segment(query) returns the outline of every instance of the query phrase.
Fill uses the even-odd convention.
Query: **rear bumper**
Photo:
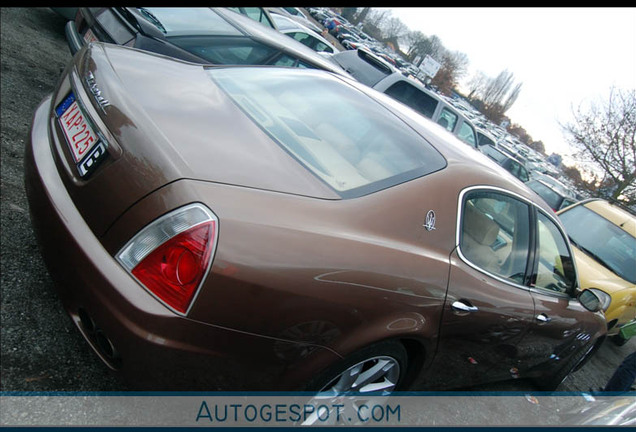
[[[53,156],[49,122],[50,96],[36,110],[25,154],[25,183],[33,227],[49,271],[57,283],[58,292],[66,310],[90,346],[111,369],[119,370],[135,389],[170,390],[297,390],[314,373],[338,359],[336,355],[320,347],[312,347],[312,354],[300,360],[287,360],[283,353],[300,349],[298,344],[203,323],[175,315],[139,286],[105,249],[84,221],[64,186]]]

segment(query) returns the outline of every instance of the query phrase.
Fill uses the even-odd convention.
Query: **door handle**
[[[451,306],[453,310],[463,312],[474,312],[478,311],[478,308],[469,304],[467,304],[463,301],[459,300],[454,302],[453,302]]]
[[[537,314],[536,320],[543,323],[547,323],[551,321],[551,318],[546,315],[547,314],[542,313],[538,315]]]

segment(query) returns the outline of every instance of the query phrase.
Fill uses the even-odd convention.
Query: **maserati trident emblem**
[[[427,231],[430,231],[435,230],[435,220],[436,220],[434,211],[430,210],[429,210],[426,216],[425,224],[423,225]]]
[[[105,108],[109,106],[110,102],[103,96],[100,89],[98,87],[94,75],[89,71],[85,79],[91,93],[104,113],[106,113]]]

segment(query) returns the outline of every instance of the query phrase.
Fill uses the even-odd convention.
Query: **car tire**
[[[593,342],[589,342],[580,350],[572,356],[570,358],[566,363],[551,376],[538,379],[535,383],[542,391],[556,391],[569,374],[578,370],[582,367],[596,350],[601,343],[594,344]]]
[[[408,363],[408,356],[405,347],[397,341],[385,341],[364,348],[354,353],[335,365],[326,369],[308,384],[307,390],[314,391],[332,393],[361,392],[379,392],[383,394],[388,394],[403,387]],[[376,373],[371,374],[372,379],[365,379],[365,374],[375,367]]]

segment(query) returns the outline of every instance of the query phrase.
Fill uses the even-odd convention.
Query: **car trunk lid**
[[[88,223],[98,236],[103,235],[117,218],[142,198],[165,185],[180,179],[193,179],[327,199],[338,199],[338,195],[304,168],[249,119],[212,81],[202,66],[164,58],[156,55],[139,55],[138,50],[93,43],[91,48],[75,57],[78,73],[71,74],[72,85],[60,85],[55,104],[59,105],[72,90],[103,140],[107,143],[109,156],[88,176],[83,178],[74,167],[75,163],[58,121],[54,128],[58,139],[60,158],[69,175],[65,180],[69,192]]]

